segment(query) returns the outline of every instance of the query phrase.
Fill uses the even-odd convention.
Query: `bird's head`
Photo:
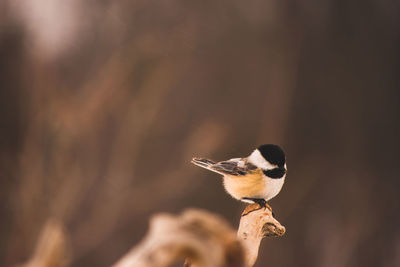
[[[249,161],[257,167],[261,169],[265,175],[271,178],[282,178],[286,173],[286,159],[284,151],[277,145],[269,144],[265,144],[260,146],[252,152],[249,157]]]

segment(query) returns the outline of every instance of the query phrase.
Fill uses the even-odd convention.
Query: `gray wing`
[[[196,158],[192,160],[192,164],[193,163],[199,166],[210,170],[218,173],[224,175],[242,176],[247,174],[253,171],[258,168],[257,167],[250,163],[245,159],[237,158],[226,161],[223,161],[215,163],[212,161],[205,159]]]

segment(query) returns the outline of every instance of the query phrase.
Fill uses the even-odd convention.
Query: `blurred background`
[[[270,202],[278,219],[288,229],[284,238],[263,240],[257,266],[400,266],[399,162],[400,10],[398,1],[382,0],[367,0],[360,3],[342,0],[198,1],[169,0],[107,1],[42,1],[4,0],[0,2],[0,241],[0,266],[9,266],[26,261],[32,252],[40,231],[48,218],[57,218],[64,223],[72,247],[70,266],[108,266],[117,260],[145,235],[151,215],[160,212],[179,212],[188,207],[202,208],[222,215],[236,228],[244,205],[232,199],[224,192],[219,176],[190,164],[190,158],[197,156],[220,160],[247,155],[261,143],[275,143],[281,145],[287,153],[288,177],[280,194]]]

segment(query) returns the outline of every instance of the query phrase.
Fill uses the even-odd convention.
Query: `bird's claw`
[[[244,216],[252,212],[253,211],[258,210],[262,208],[261,205],[258,204],[258,203],[255,203],[251,204],[247,206],[246,207],[242,213],[241,216]]]
[[[272,209],[269,204],[265,203],[265,208],[269,209],[269,212],[270,210],[272,214]]]
[[[266,205],[263,205],[259,203],[254,203],[247,206],[246,207],[242,213],[241,216],[245,216],[250,213],[257,210],[264,208],[264,210],[268,209],[271,213],[274,218],[275,216],[272,210],[271,206],[266,203],[262,203]]]

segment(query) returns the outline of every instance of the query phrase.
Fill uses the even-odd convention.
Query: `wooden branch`
[[[256,261],[261,240],[266,236],[282,236],[285,232],[285,228],[273,217],[271,209],[261,209],[256,203],[247,207],[243,213],[241,218],[238,232],[236,233],[223,218],[205,211],[191,209],[178,216],[174,216],[167,214],[160,214],[153,217],[150,222],[150,229],[143,241],[125,255],[114,267],[125,267],[138,266],[143,267],[168,266],[173,263],[186,258],[184,267],[233,267],[238,266],[252,267]]]
[[[166,214],[160,214],[153,217],[150,222],[150,229],[147,235],[142,242],[125,255],[114,267],[128,267],[132,266],[149,267],[159,267],[168,266],[173,263],[186,258],[190,258],[190,263],[186,261],[186,266],[206,267],[243,266],[244,262],[243,250],[241,245],[236,236],[236,233],[223,218],[205,211],[191,209],[186,211],[181,216],[174,216]]]
[[[49,219],[44,226],[42,231],[39,236],[33,255],[30,260],[26,263],[21,266],[25,267],[59,267],[66,266],[68,262],[67,244],[65,232],[63,227],[61,223],[54,219]]]
[[[261,240],[267,236],[282,236],[285,232],[285,228],[274,218],[270,209],[261,209],[256,203],[247,207],[242,214],[238,231],[234,231],[224,219],[217,215],[204,211],[194,209],[188,210],[177,216],[166,214],[158,214],[151,219],[149,232],[142,242],[125,255],[114,267],[128,267],[132,266],[149,267],[164,267],[186,258],[184,267],[252,267],[256,261]],[[61,267],[67,265],[66,237],[61,223],[51,218],[46,224],[40,235],[32,257],[23,267]]]
[[[246,207],[246,208],[242,214],[237,234],[238,238],[242,242],[245,252],[245,266],[250,267],[254,265],[258,256],[259,247],[262,239],[267,236],[283,236],[285,232],[285,227],[283,226],[273,217],[272,210],[266,208],[262,208],[257,204],[253,204]]]

